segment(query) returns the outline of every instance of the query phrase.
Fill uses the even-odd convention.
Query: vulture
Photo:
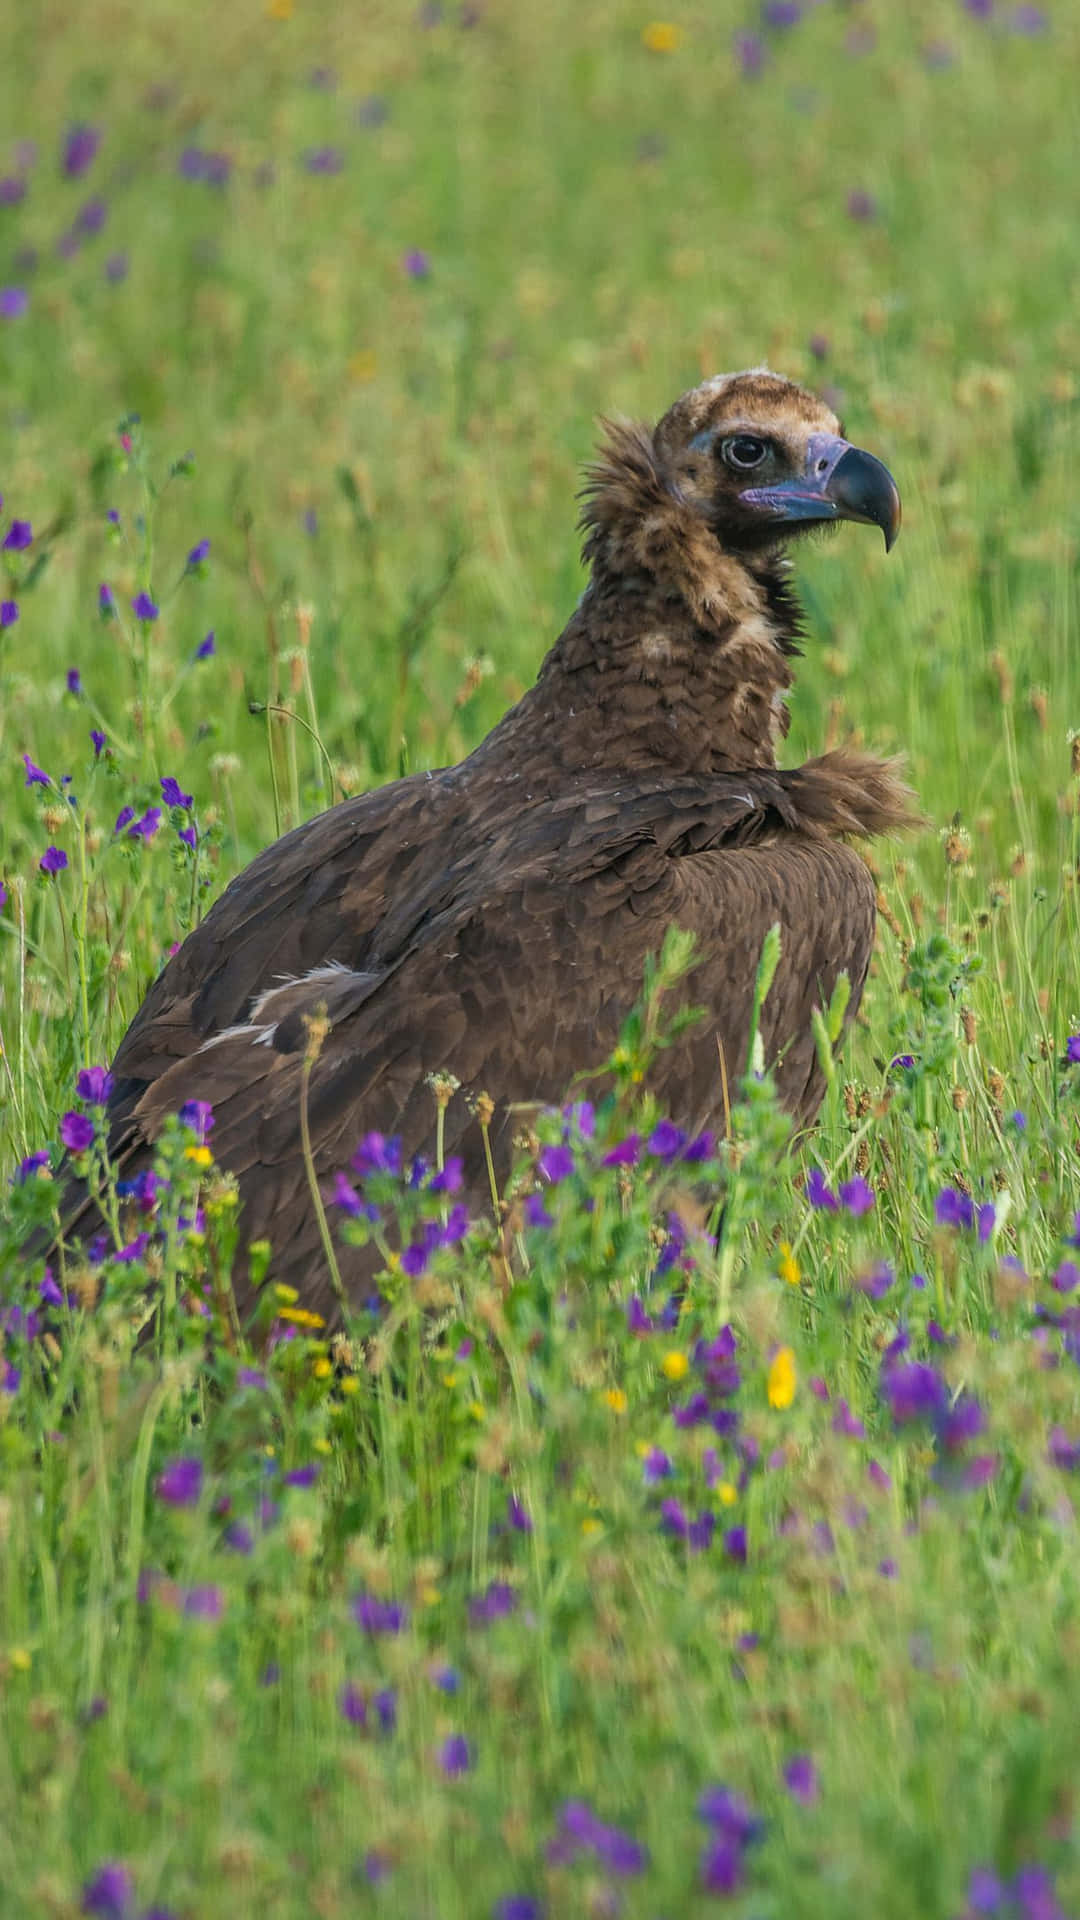
[[[192,1099],[211,1103],[214,1156],[239,1182],[241,1242],[271,1241],[270,1278],[295,1286],[305,1306],[339,1318],[302,1151],[301,1086],[311,1016],[325,1035],[309,1075],[306,1124],[320,1187],[327,1192],[367,1132],[399,1137],[405,1158],[432,1147],[437,1112],[429,1077],[451,1074],[459,1085],[444,1113],[444,1151],[463,1157],[465,1196],[477,1213],[491,1213],[490,1183],[474,1100],[485,1092],[495,1105],[489,1133],[499,1182],[509,1173],[517,1103],[558,1104],[580,1070],[603,1066],[642,987],[644,966],[674,924],[697,937],[686,997],[706,1013],[659,1056],[648,1082],[668,1115],[690,1132],[723,1122],[723,1080],[744,1070],[756,969],[766,931],[779,922],[782,953],[760,1032],[783,1102],[798,1123],[811,1120],[824,1092],[810,1022],[846,971],[855,1015],[867,973],[875,926],[875,884],[852,840],[902,827],[911,801],[895,764],[839,749],[787,770],[776,765],[802,622],[788,555],[794,537],[845,519],[878,526],[889,549],[900,527],[900,496],[885,465],[847,441],[831,408],[789,379],[760,369],[712,378],[677,399],[656,426],[610,421],[581,497],[588,586],[530,689],[460,765],[412,775],[337,805],[268,846],[229,886],[152,985],[114,1058],[110,1147],[127,1176],[146,1165],[162,1122]],[[368,1294],[375,1250],[338,1246],[340,1276],[353,1299]]]

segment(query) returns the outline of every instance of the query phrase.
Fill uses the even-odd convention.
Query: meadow
[[[628,1],[400,5],[247,0],[211,12],[171,0],[44,2],[0,20],[0,1169],[0,1915],[154,1920],[393,1914],[454,1920],[742,1915],[745,1920],[1048,1920],[1080,1913],[1080,1021],[1076,131],[1080,14],[999,0],[718,0],[655,16]],[[99,1156],[103,1070],[160,964],[234,873],[273,836],[345,795],[464,755],[527,685],[581,590],[573,495],[601,412],[653,417],[703,375],[764,361],[822,391],[899,479],[906,525],[892,557],[861,531],[799,554],[809,624],[786,759],[848,740],[905,753],[928,823],[914,839],[869,850],[880,885],[879,941],[862,1011],[838,1060],[827,1014],[817,1035],[831,1081],[817,1129],[794,1139],[767,1077],[740,1081],[725,1139],[687,1143],[648,1097],[648,1068],[685,955],[671,943],[644,989],[603,1102],[577,1086],[524,1149],[505,1232],[478,1220],[412,1265],[391,1261],[378,1305],[337,1338],[268,1279],[252,1329],[232,1323],[228,1273],[241,1223],[202,1115],[181,1116],[161,1144],[161,1211],[118,1205],[114,1243],[60,1270],[19,1252],[29,1228],[51,1218],[62,1150]],[[374,1141],[357,1142],[356,1192],[416,1236],[448,1203]]]

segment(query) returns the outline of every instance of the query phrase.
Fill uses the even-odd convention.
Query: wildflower
[[[572,1800],[564,1803],[560,1810],[558,1831],[548,1847],[547,1856],[551,1864],[566,1864],[585,1851],[593,1853],[597,1860],[610,1871],[621,1876],[635,1875],[643,1871],[648,1861],[647,1850],[622,1828],[600,1821],[586,1801]]]
[[[129,267],[129,255],[122,250],[109,255],[104,264],[104,277],[112,284],[119,284],[126,278]]]
[[[762,10],[763,19],[767,25],[777,30],[787,29],[799,23],[802,15],[800,0],[766,0]]]
[[[1065,1059],[1068,1064],[1080,1064],[1080,1034],[1069,1035],[1066,1041],[1065,1052]]]
[[[116,603],[114,594],[107,583],[100,583],[98,593],[99,611],[102,617],[107,618],[115,617],[116,611]]]
[[[116,819],[113,831],[114,837],[122,832],[135,817],[135,809],[129,805],[122,808]]]
[[[214,630],[210,630],[196,649],[194,657],[197,662],[213,656],[216,650],[215,635]]]
[[[757,33],[740,33],[735,36],[734,49],[741,73],[746,78],[757,78],[765,66],[766,54],[764,42]]]
[[[774,1409],[783,1410],[791,1405],[795,1397],[797,1378],[794,1352],[790,1347],[782,1346],[777,1350],[770,1365],[767,1384],[768,1402]]]
[[[542,1229],[551,1227],[554,1223],[554,1217],[545,1207],[543,1197],[540,1193],[531,1193],[525,1198],[524,1213],[525,1224],[531,1228]]]
[[[817,1770],[812,1758],[806,1754],[796,1754],[783,1767],[784,1782],[793,1798],[803,1805],[811,1805],[818,1799],[820,1790]]]
[[[661,1362],[661,1370],[667,1379],[673,1382],[678,1382],[685,1378],[689,1370],[689,1361],[685,1353],[679,1350],[671,1350],[666,1354]]]
[[[937,1225],[969,1228],[974,1225],[975,1217],[974,1205],[969,1196],[952,1186],[947,1186],[936,1196],[934,1211]]]
[[[26,312],[29,302],[29,297],[25,288],[17,286],[0,287],[0,319],[9,320],[19,318]]]
[[[210,549],[210,542],[208,538],[204,538],[196,544],[187,556],[186,567],[190,569],[195,569],[201,566],[207,559]]]
[[[354,1171],[362,1178],[379,1173],[400,1174],[402,1165],[401,1142],[399,1137],[386,1138],[381,1132],[371,1131],[362,1138],[354,1154],[352,1164]]]
[[[179,840],[193,850],[197,847],[197,832],[194,826],[177,829]]]
[[[132,610],[138,620],[144,623],[151,623],[157,620],[159,616],[159,608],[147,592],[141,590],[131,601]]]
[[[203,1487],[203,1465],[199,1458],[192,1456],[181,1456],[169,1461],[155,1482],[155,1490],[158,1498],[167,1504],[176,1507],[192,1507],[198,1504]]]
[[[882,1389],[889,1404],[894,1422],[899,1426],[927,1417],[935,1417],[942,1414],[947,1403],[947,1390],[944,1382],[933,1367],[923,1362],[891,1362],[887,1361],[882,1370]]]
[[[636,1165],[642,1150],[640,1136],[636,1133],[631,1133],[601,1158],[601,1165],[605,1167]]]
[[[2,544],[5,551],[25,551],[32,543],[33,537],[31,523],[25,520],[13,519]]]
[[[875,1199],[873,1191],[862,1176],[858,1175],[841,1184],[838,1190],[839,1201],[853,1217],[860,1218],[874,1207]]]
[[[492,1920],[543,1920],[543,1908],[540,1900],[528,1894],[508,1894],[497,1900],[492,1910]]]
[[[471,1624],[478,1626],[490,1625],[498,1619],[507,1617],[517,1610],[518,1602],[518,1593],[508,1582],[492,1581],[482,1593],[471,1597],[469,1601],[469,1615]]]
[[[466,1737],[461,1734],[451,1734],[444,1740],[439,1750],[438,1760],[442,1771],[449,1777],[454,1778],[470,1770],[474,1763],[474,1754]]]
[[[150,807],[143,816],[128,827],[128,837],[137,837],[147,841],[153,838],[159,829],[162,815],[160,808]]]
[[[128,1869],[120,1863],[110,1862],[101,1866],[93,1878],[82,1888],[81,1911],[84,1915],[98,1916],[100,1920],[126,1920],[132,1910],[131,1905],[134,1895],[134,1880]]]
[[[672,1459],[663,1449],[654,1446],[648,1449],[643,1460],[643,1478],[646,1484],[652,1485],[665,1478],[670,1477],[674,1470]]]
[[[687,1134],[670,1120],[664,1119],[656,1126],[647,1143],[647,1150],[665,1163],[670,1163],[680,1152],[686,1143]]]
[[[92,1145],[94,1137],[94,1126],[89,1117],[70,1109],[61,1119],[59,1130],[61,1140],[68,1150],[75,1153],[86,1151]]]
[[[1062,1426],[1056,1424],[1051,1430],[1048,1438],[1047,1457],[1050,1464],[1066,1471],[1080,1471],[1080,1439],[1070,1440]]]
[[[99,198],[92,198],[84,204],[76,216],[75,226],[78,231],[88,236],[93,236],[101,232],[107,220],[108,210],[105,201]]]
[[[213,1129],[214,1120],[210,1103],[199,1100],[189,1100],[182,1105],[179,1112],[179,1117],[181,1124],[194,1130],[200,1144],[205,1143],[206,1136]]]
[[[1050,1278],[1050,1283],[1057,1292],[1070,1292],[1080,1284],[1080,1268],[1075,1261],[1067,1259],[1060,1263]]]
[[[856,1283],[858,1290],[873,1300],[879,1300],[891,1289],[895,1280],[895,1274],[887,1261],[881,1260],[858,1276]]]
[[[626,1313],[628,1332],[638,1336],[644,1335],[653,1331],[654,1323],[638,1295],[632,1295],[626,1304]]]
[[[33,1175],[37,1174],[40,1170],[49,1167],[49,1154],[47,1150],[39,1150],[22,1159],[14,1177],[16,1184],[22,1185]]]
[[[849,217],[858,222],[867,223],[874,221],[877,217],[878,207],[875,197],[864,189],[854,189],[848,194],[847,209]]]
[[[606,1390],[603,1396],[606,1405],[617,1415],[624,1415],[628,1409],[628,1399],[624,1390],[620,1388],[611,1388]]]
[[[551,1184],[555,1184],[570,1176],[574,1170],[574,1158],[571,1149],[564,1145],[547,1145],[542,1147],[537,1160],[538,1173]]]
[[[416,280],[428,279],[431,272],[431,263],[429,255],[421,249],[415,248],[406,251],[402,258],[402,266],[407,276]]]
[[[820,1168],[813,1166],[807,1176],[804,1189],[806,1199],[812,1207],[829,1211],[837,1211],[839,1204],[837,1197],[828,1186],[824,1174]]]
[[[184,1597],[183,1610],[187,1617],[214,1620],[220,1620],[224,1612],[224,1597],[220,1586],[207,1583],[196,1585],[189,1589]]]
[[[832,1422],[832,1431],[844,1437],[859,1439],[866,1439],[866,1429],[864,1423],[852,1413],[846,1399],[840,1398],[836,1404]]]
[[[64,143],[62,162],[64,172],[70,178],[77,178],[87,171],[95,158],[100,145],[101,135],[99,130],[86,124],[77,124],[69,130]]]
[[[352,1681],[346,1681],[339,1691],[338,1698],[339,1713],[352,1725],[365,1726],[367,1721],[367,1707],[365,1697],[359,1688]]]
[[[76,1080],[76,1092],[81,1099],[91,1104],[105,1106],[112,1092],[113,1082],[112,1074],[104,1067],[93,1066],[79,1071]]]
[[[77,697],[81,695],[83,691],[80,669],[73,667],[67,670],[66,677],[66,688],[69,693]]]
[[[643,30],[641,37],[643,46],[650,52],[658,54],[669,54],[676,51],[682,44],[684,36],[682,28],[674,23],[657,21],[649,23]]]
[[[723,1545],[727,1556],[739,1564],[746,1564],[748,1548],[746,1528],[742,1526],[734,1526],[723,1533]]]
[[[378,1208],[371,1203],[362,1200],[343,1172],[338,1171],[335,1175],[333,1188],[327,1197],[331,1202],[353,1217],[373,1220],[378,1218]]]
[[[511,1493],[508,1504],[508,1518],[510,1526],[515,1530],[524,1533],[531,1533],[533,1529],[533,1523],[524,1505],[515,1495]]]
[[[801,1273],[798,1261],[795,1257],[790,1242],[782,1241],[779,1246],[778,1275],[781,1280],[793,1286],[799,1286],[801,1279]]]
[[[396,1635],[404,1629],[407,1617],[405,1608],[398,1603],[380,1600],[377,1596],[365,1593],[357,1596],[351,1604],[352,1615],[357,1624],[369,1635]]]
[[[0,631],[9,628],[19,620],[19,610],[18,603],[13,600],[0,600]]]
[[[33,762],[28,754],[24,752],[22,756],[24,761],[25,773],[24,785],[28,788],[37,785],[48,788],[50,784],[49,776]]]
[[[160,782],[163,801],[168,807],[178,807],[186,810],[190,809],[193,803],[193,796],[182,791],[177,780],[171,776],[162,777]]]
[[[340,149],[332,145],[308,149],[303,156],[303,163],[305,170],[314,175],[335,175],[341,172],[344,166],[344,155]]]

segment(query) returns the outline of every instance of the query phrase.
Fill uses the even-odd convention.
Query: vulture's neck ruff
[[[598,458],[587,471],[582,522],[591,580],[578,608],[544,663],[537,685],[515,711],[529,729],[538,723],[565,769],[619,767],[700,772],[775,765],[775,746],[788,730],[785,696],[792,682],[791,657],[798,653],[803,621],[785,545],[793,534],[838,518],[874,519],[892,543],[900,509],[892,481],[880,463],[846,444],[830,411],[794,385],[766,372],[717,379],[681,398],[654,430],[632,423],[608,423]],[[748,455],[761,470],[759,474],[734,465]]]

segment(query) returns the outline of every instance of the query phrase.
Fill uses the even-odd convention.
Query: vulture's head
[[[878,525],[889,550],[900,528],[901,508],[897,487],[882,461],[845,440],[838,419],[824,402],[798,385],[764,369],[716,377],[679,398],[659,422],[653,436],[658,462],[673,487],[701,516],[728,553],[753,553],[813,528],[848,520]]]
[[[700,613],[725,597],[720,575],[734,564],[752,568],[781,554],[793,537],[849,519],[879,526],[889,549],[898,535],[901,513],[898,490],[885,465],[844,438],[837,417],[823,401],[791,381],[761,368],[712,378],[679,398],[654,428],[627,422],[609,423],[597,462],[588,470],[583,521],[587,534],[586,559],[618,577],[645,571],[682,596]]]

